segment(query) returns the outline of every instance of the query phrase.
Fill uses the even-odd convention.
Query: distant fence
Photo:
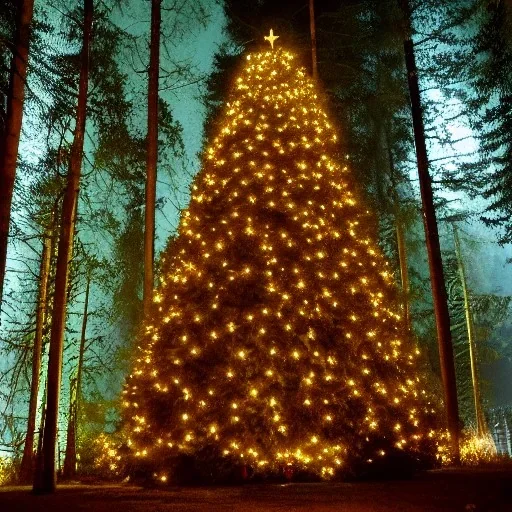
[[[499,407],[491,409],[488,412],[490,430],[495,443],[496,449],[499,454],[507,455],[512,457],[512,440],[511,436],[512,420],[512,407],[508,406],[509,407]]]

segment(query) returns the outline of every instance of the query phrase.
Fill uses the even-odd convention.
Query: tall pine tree
[[[492,201],[483,219],[487,224],[501,229],[500,243],[512,243],[512,224],[510,220],[512,215],[512,39],[511,35],[512,25],[512,7],[508,1],[482,1],[483,10],[480,29],[476,39],[475,62],[477,79],[475,85],[479,95],[475,105],[482,113],[481,122],[477,122],[476,127],[482,134],[480,141],[484,166],[491,170],[489,181],[483,195]]]
[[[398,296],[388,265],[377,247],[372,218],[358,199],[353,178],[339,150],[339,139],[313,83],[290,52],[275,50],[248,54],[245,66],[236,79],[224,111],[219,134],[206,151],[203,168],[194,181],[190,206],[182,214],[178,236],[164,252],[160,285],[125,390],[124,415],[135,466],[166,481],[178,458],[190,456],[202,473],[213,471],[213,479],[221,479],[239,465],[269,475],[287,467],[328,478],[340,472],[387,466],[399,460],[433,459],[439,449],[437,401],[426,391],[415,349],[399,314]]]

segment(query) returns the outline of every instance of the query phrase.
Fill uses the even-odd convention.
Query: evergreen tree
[[[475,240],[462,239],[454,230],[455,252],[447,252],[445,256],[446,264],[447,285],[451,315],[451,329],[454,342],[454,350],[456,366],[458,401],[462,420],[465,427],[471,426],[481,435],[488,431],[483,411],[488,403],[488,395],[485,391],[489,383],[480,380],[480,370],[482,365],[500,359],[500,354],[493,342],[494,335],[507,317],[511,297],[492,294],[475,293],[467,284],[465,275],[464,254],[461,249],[463,240],[466,247],[470,244],[475,245]]]
[[[481,24],[476,40],[474,59],[476,75],[475,88],[479,94],[472,106],[481,112],[481,119],[476,122],[475,128],[482,134],[480,140],[482,160],[479,164],[490,170],[490,179],[484,188],[484,196],[492,201],[483,218],[488,225],[500,228],[500,243],[512,243],[512,224],[510,220],[512,216],[512,36],[512,7],[509,2],[485,0],[481,2]]]
[[[154,247],[155,225],[156,192],[158,147],[158,106],[159,100],[158,96],[160,67],[161,0],[151,0],[151,20],[149,52],[150,56],[148,70],[148,102],[147,123],[148,127],[145,196],[144,256],[143,303],[144,315],[148,312],[152,299],[154,284]]]
[[[165,481],[179,456],[191,456],[201,473],[217,472],[209,478],[220,480],[240,464],[267,475],[287,467],[324,477],[390,465],[399,461],[431,460],[442,447],[439,443],[437,400],[426,391],[416,349],[409,339],[398,309],[398,298],[389,267],[376,245],[373,221],[358,199],[354,179],[339,152],[339,142],[316,88],[290,52],[276,50],[247,54],[245,66],[236,79],[222,118],[222,127],[205,154],[203,168],[194,181],[190,206],[183,211],[177,238],[169,243],[163,257],[161,281],[125,390],[124,415],[135,466]]]
[[[507,2],[492,0],[460,0],[449,2],[426,1],[413,1],[416,30],[415,41],[424,90],[437,90],[443,97],[438,100],[430,99],[424,103],[428,138],[446,153],[432,165],[434,180],[438,186],[460,193],[465,192],[472,198],[483,197],[489,200],[482,217],[485,224],[499,229],[499,243],[508,243],[512,238],[509,219],[512,201],[510,194],[511,129],[512,45],[511,37],[512,9]],[[458,138],[451,132],[461,121],[472,129],[470,134]]]
[[[404,42],[404,53],[411,106],[411,117],[413,122],[415,147],[420,192],[422,204],[422,210],[434,310],[435,314],[441,373],[444,395],[446,416],[450,435],[453,455],[457,462],[459,455],[459,420],[456,387],[455,369],[450,328],[450,320],[438,229],[432,184],[432,180],[429,169],[429,159],[427,151],[425,128],[415,52],[412,37],[412,12],[409,0],[400,0],[399,4],[403,14]]]
[[[9,85],[6,100],[5,116],[0,122],[0,272],[0,305],[2,298],[3,292],[12,199],[17,165],[18,149],[22,124],[23,110],[31,28],[34,4],[34,0],[17,0],[16,29],[12,49],[12,61],[10,69]],[[11,6],[9,1],[6,9],[9,12]]]
[[[341,144],[355,166],[354,170],[379,214],[389,213],[392,207],[388,190],[390,183],[388,168],[388,145],[397,155],[403,152],[399,146],[412,150],[411,126],[407,93],[400,26],[401,16],[395,1],[371,2],[317,0],[315,4],[319,78],[329,95],[331,111],[344,130]],[[231,41],[222,47],[215,57],[214,70],[208,81],[205,102],[207,109],[205,138],[215,130],[218,114],[226,96],[226,85],[231,83],[234,71],[244,49],[250,49],[260,37],[260,28],[272,24],[277,32],[285,32],[298,51],[301,61],[309,63],[311,50],[308,8],[302,1],[279,3],[266,0],[258,3],[226,0],[227,31]],[[402,174],[402,160],[398,158],[395,172]]]
[[[41,472],[35,476],[34,492],[54,492],[56,487],[55,453],[57,441],[59,398],[62,373],[62,360],[67,302],[67,288],[69,273],[69,263],[72,252],[80,178],[81,174],[85,133],[87,96],[89,77],[89,47],[91,39],[93,16],[93,0],[84,0],[83,19],[83,39],[81,51],[79,85],[76,112],[75,127],[71,149],[66,184],[60,216],[60,226],[56,267],[54,300],[49,349],[47,398],[43,439],[43,466]]]
[[[408,239],[403,226],[405,214],[402,207],[412,196],[409,180],[409,156],[413,148],[408,90],[406,86],[401,26],[401,14],[395,0],[382,2],[357,2],[350,0],[339,2],[316,0],[315,5],[319,78],[328,93],[331,112],[335,120],[343,129],[340,145],[349,156],[358,180],[379,219],[379,243],[387,254],[396,253],[398,244],[405,248],[404,240]],[[205,97],[207,112],[205,136],[207,140],[215,131],[226,90],[226,84],[232,83],[234,70],[243,48],[250,48],[258,36],[257,27],[266,26],[266,21],[271,19],[293,39],[303,61],[309,63],[310,45],[309,15],[303,2],[287,2],[285,6],[268,0],[246,6],[244,2],[226,2],[227,29],[232,42],[223,46],[215,56],[214,71],[208,80]],[[397,276],[403,274],[408,265],[416,265],[415,261],[405,262],[405,251],[401,251],[402,258],[391,258],[390,262]],[[419,219],[418,208],[413,216]]]

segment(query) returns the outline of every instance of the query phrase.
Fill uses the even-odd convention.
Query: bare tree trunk
[[[90,287],[92,279],[92,274],[90,271],[87,277],[86,292],[85,296],[84,309],[81,332],[81,338],[79,350],[79,358],[77,370],[77,414],[79,414],[80,410],[82,394],[82,380],[84,363],[87,325],[88,319],[88,308],[90,292]]]
[[[35,492],[54,492],[56,487],[55,454],[57,435],[58,413],[62,368],[63,341],[65,326],[67,298],[67,285],[69,270],[69,263],[72,253],[73,240],[77,199],[79,190],[84,141],[89,67],[89,49],[92,29],[93,11],[93,0],[84,0],[84,17],[82,50],[75,133],[71,150],[69,167],[61,214],[60,231],[56,269],[54,303],[52,318],[48,367],[48,383],[47,404],[43,443],[43,471],[40,488],[33,487]]]
[[[411,323],[409,296],[409,285],[408,266],[407,249],[405,241],[405,235],[402,221],[397,213],[395,217],[396,227],[396,233],[400,270],[402,293],[402,298],[404,321],[407,331],[411,331],[412,328]],[[397,204],[395,209],[398,209]]]
[[[450,327],[450,321],[437,223],[430,176],[429,172],[419,85],[411,32],[411,12],[408,0],[399,0],[400,6],[403,12],[405,24],[404,43],[405,60],[408,78],[417,161],[420,188],[423,210],[423,217],[435,316],[436,322],[441,372],[444,391],[445,409],[452,450],[452,456],[456,465],[459,461],[459,439],[460,431],[453,350]]]
[[[81,401],[81,385],[83,369],[88,315],[88,308],[91,276],[88,272],[86,287],[79,351],[79,355],[74,393],[70,389],[70,406],[67,435],[66,447],[63,472],[64,478],[71,479],[76,476],[77,453],[76,446],[77,435]]]
[[[312,52],[312,75],[314,80],[317,80],[318,76],[317,59],[316,29],[315,17],[314,6],[314,0],[309,0],[310,25],[311,42]]]
[[[154,248],[157,168],[158,152],[158,100],[160,33],[161,17],[161,0],[152,0],[151,6],[151,25],[150,58],[148,85],[148,111],[147,120],[148,124],[147,139],[147,151],[145,197],[145,221],[144,244],[144,264],[143,307],[144,315],[148,314],[152,300],[154,284]]]
[[[38,489],[42,487],[43,463],[43,436],[46,413],[47,384],[47,380],[45,383],[41,406],[41,414],[38,435],[37,449],[35,461],[34,480],[34,489]]]
[[[64,480],[68,480],[73,479],[76,475],[76,427],[77,419],[76,408],[77,386],[77,380],[75,376],[70,382],[70,391],[69,412],[67,430],[65,454],[62,476]]]
[[[26,436],[22,460],[20,467],[20,482],[27,483],[32,481],[34,468],[34,439],[37,408],[37,404],[42,356],[42,350],[43,334],[46,317],[47,305],[47,294],[49,281],[52,247],[53,231],[49,230],[45,233],[40,267],[39,280],[39,290],[36,315],[36,325],[33,348],[32,362],[31,385]]]
[[[408,332],[412,330],[410,311],[409,288],[408,260],[404,226],[400,212],[400,204],[397,186],[396,172],[389,134],[388,130],[384,130],[384,136],[388,159],[389,173],[392,189],[391,193],[393,198],[393,207],[396,229],[396,235],[401,281],[402,294],[401,295],[404,318],[404,324]]]
[[[11,208],[15,177],[19,142],[21,130],[23,110],[26,75],[34,0],[18,0],[17,21],[14,50],[11,66],[11,72],[6,113],[5,131],[0,139],[0,305],[2,301],[5,273]]]
[[[455,223],[452,223],[453,233],[458,267],[462,288],[467,329],[472,381],[476,423],[478,436],[482,436],[488,433],[488,431],[481,405],[481,399],[477,363],[477,358],[474,334],[474,328],[468,290],[464,264],[463,262],[458,231]]]

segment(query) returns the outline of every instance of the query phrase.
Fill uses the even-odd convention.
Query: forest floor
[[[420,473],[407,480],[398,480],[334,483],[296,483],[265,485],[248,484],[236,487],[171,487],[164,489],[147,489],[129,485],[60,485],[54,495],[34,496],[29,487],[0,487],[0,512],[200,512],[217,512],[221,511],[238,512],[325,512],[329,511],[356,512],[512,512],[512,467],[504,467],[439,470]]]

